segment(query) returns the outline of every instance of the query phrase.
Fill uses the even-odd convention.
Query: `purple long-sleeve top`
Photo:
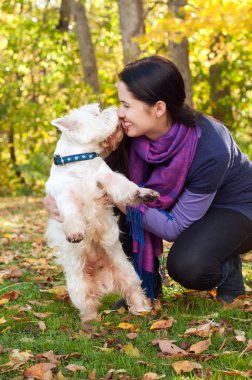
[[[185,190],[170,212],[174,219],[170,219],[164,214],[154,208],[148,208],[143,217],[143,228],[157,236],[163,239],[171,242],[175,241],[181,232],[188,228],[191,224],[204,216],[213,201],[216,191],[208,194],[195,194],[186,189]]]
[[[199,138],[193,162],[186,179],[185,189],[169,213],[175,218],[171,220],[155,208],[148,208],[143,218],[143,228],[150,232],[165,240],[173,242],[186,229],[196,221],[202,218],[210,207],[227,208],[243,213],[246,217],[252,220],[252,163],[247,156],[243,154],[235,142],[227,128],[217,121],[208,117],[202,116],[198,119],[199,134]]]

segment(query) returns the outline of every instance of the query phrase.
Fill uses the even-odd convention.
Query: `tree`
[[[118,0],[119,10],[119,14],[123,48],[124,64],[126,64],[135,60],[136,60],[140,52],[138,42],[133,40],[136,38],[144,34],[145,30],[144,21],[144,16],[143,5],[142,0]]]
[[[99,92],[100,88],[98,76],[98,71],[96,63],[95,53],[94,48],[92,42],[91,35],[86,14],[85,8],[80,0],[69,0],[71,5],[71,10],[74,18],[76,35],[79,47],[81,59],[81,63],[84,77],[86,82],[95,92]]]
[[[192,87],[191,74],[189,60],[189,45],[187,37],[183,35],[179,32],[177,32],[177,36],[180,40],[179,42],[169,39],[169,54],[172,60],[176,65],[181,73],[185,83],[186,101],[188,105],[193,106]],[[186,4],[188,0],[168,0],[168,7],[170,12],[172,13],[174,17],[180,18],[184,18],[183,8]]]
[[[59,30],[64,31],[68,31],[70,21],[71,11],[69,0],[61,0],[60,13],[60,17],[58,26]]]

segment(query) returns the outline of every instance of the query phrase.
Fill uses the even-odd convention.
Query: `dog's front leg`
[[[108,195],[110,195],[114,202],[117,204],[123,203],[124,204],[128,203],[132,204],[136,204],[148,202],[151,202],[155,200],[159,197],[159,193],[153,190],[145,188],[141,188],[121,174],[111,171],[107,171],[99,176],[97,183],[98,183],[98,186],[102,187]]]
[[[67,241],[74,243],[78,243],[84,239],[85,230],[85,226],[83,216],[83,209],[84,205],[78,197],[73,197],[72,194],[65,194],[61,193],[63,194],[57,196],[56,199],[57,206],[59,210],[63,220],[63,229],[65,233]]]

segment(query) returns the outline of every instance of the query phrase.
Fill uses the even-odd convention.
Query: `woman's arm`
[[[175,241],[179,234],[187,228],[193,223],[203,217],[212,203],[216,193],[216,191],[209,194],[198,194],[185,190],[172,209],[170,213],[173,217],[173,219],[168,219],[165,215],[154,208],[148,208],[143,217],[143,228],[157,236],[163,239],[171,242]]]

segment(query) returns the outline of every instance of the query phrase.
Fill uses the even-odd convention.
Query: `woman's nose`
[[[123,110],[121,106],[120,108],[119,106],[118,110],[117,114],[118,112],[118,117],[120,118],[124,118],[125,115]]]

